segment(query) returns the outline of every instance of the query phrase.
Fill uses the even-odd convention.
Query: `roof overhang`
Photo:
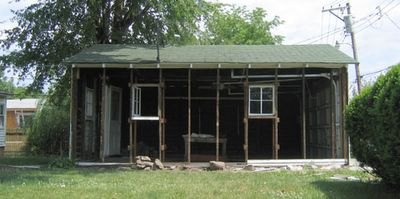
[[[110,68],[133,69],[218,69],[216,68],[225,69],[239,69],[250,68],[254,69],[279,68],[285,69],[283,68],[340,68],[347,67],[347,64],[339,63],[255,63],[251,64],[245,63],[153,63],[149,64],[115,63],[79,63],[75,64],[72,64],[72,68]]]

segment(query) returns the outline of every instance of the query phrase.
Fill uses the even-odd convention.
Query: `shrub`
[[[61,158],[57,158],[50,162],[49,167],[52,168],[56,168],[67,169],[75,167],[75,163],[74,161],[67,158],[59,157]]]
[[[363,89],[362,93],[351,101],[346,111],[346,129],[349,135],[352,146],[352,153],[360,162],[373,168],[373,172],[382,178],[385,183],[400,188],[400,97],[400,65],[392,67],[390,71],[385,75],[379,77],[375,84],[367,88]]]
[[[40,107],[39,107],[34,119],[31,131],[28,135],[27,144],[28,150],[36,154],[58,154],[63,155],[66,151],[68,147],[69,121],[69,98],[66,98],[56,105],[52,103],[48,100]]]

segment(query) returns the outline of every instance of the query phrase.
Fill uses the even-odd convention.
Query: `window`
[[[131,108],[132,106],[131,114],[132,112],[132,117],[142,116],[141,115],[141,89],[139,87],[133,86],[132,89],[132,103]]]
[[[94,105],[94,90],[92,89],[86,88],[85,105],[85,115],[87,119],[93,117],[94,113],[93,109]]]
[[[4,129],[5,127],[4,128],[5,112],[5,104],[0,104],[0,129]]]
[[[34,113],[30,112],[16,112],[16,116],[17,128],[30,128],[33,122]]]
[[[270,85],[255,85],[249,87],[249,115],[252,116],[269,116],[274,115],[275,111],[274,106],[275,93],[274,86]]]

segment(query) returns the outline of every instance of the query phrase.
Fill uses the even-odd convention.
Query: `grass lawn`
[[[253,198],[364,198],[400,198],[400,194],[392,191],[379,182],[369,180],[371,176],[362,172],[352,171],[345,169],[326,171],[311,170],[299,172],[282,171],[278,172],[206,172],[170,171],[125,171],[114,169],[75,169],[63,170],[51,169],[31,170],[0,167],[0,198]],[[361,178],[363,182],[345,182],[332,180],[328,178],[336,174],[349,175]]]

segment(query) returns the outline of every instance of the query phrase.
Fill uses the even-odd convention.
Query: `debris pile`
[[[147,156],[136,156],[136,167],[140,169],[147,170],[162,170],[164,169],[164,165],[162,163],[159,159],[154,159],[154,161],[153,161]]]

